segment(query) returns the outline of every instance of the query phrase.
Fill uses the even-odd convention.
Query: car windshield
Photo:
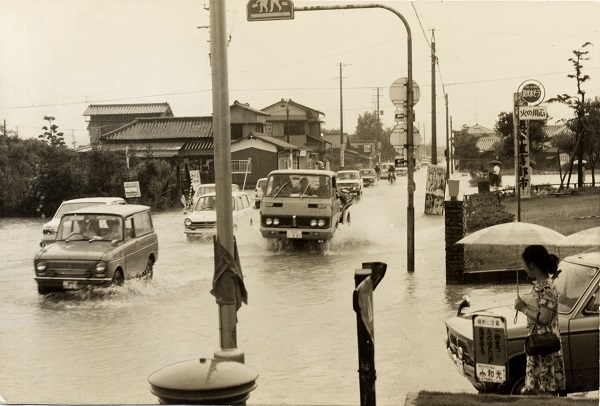
[[[71,214],[62,217],[57,236],[57,240],[82,241],[103,241],[122,240],[122,220],[119,216],[99,214]]]
[[[292,174],[294,175],[284,174],[275,174],[268,178],[265,196],[270,197],[282,197],[303,198],[308,197],[329,198],[331,195],[331,186],[330,177],[325,175]]]
[[[337,175],[338,180],[350,180],[359,179],[359,175],[358,172],[338,172]]]
[[[208,196],[201,196],[195,206],[193,210],[194,211],[212,211],[216,210],[215,206],[216,202],[216,196],[214,195],[210,195]],[[233,208],[235,211],[235,200],[232,196],[232,202]]]
[[[375,170],[371,169],[364,169],[366,170],[361,170],[360,172],[362,176],[367,176],[372,175],[370,176],[375,176]]]
[[[599,270],[598,268],[562,261],[559,267],[560,272],[556,278],[554,284],[558,293],[558,311],[561,313],[567,313],[571,311],[586,288]]]

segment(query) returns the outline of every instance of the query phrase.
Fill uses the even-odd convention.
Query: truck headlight
[[[192,223],[191,219],[187,218],[184,221],[185,228],[186,227],[190,227]]]
[[[46,270],[46,265],[45,261],[38,261],[35,266],[37,271],[38,271],[42,272]]]
[[[278,218],[274,218],[273,221],[273,225],[277,226],[277,224],[278,226],[280,222]]]
[[[265,220],[265,224],[269,226],[272,225],[273,222],[271,218],[266,218]]]
[[[97,263],[95,268],[96,272],[101,273],[106,271],[106,263],[101,261]]]
[[[319,219],[317,225],[320,227],[324,227],[326,223],[324,219]]]
[[[310,222],[310,226],[313,227],[317,226],[317,220],[313,219]]]

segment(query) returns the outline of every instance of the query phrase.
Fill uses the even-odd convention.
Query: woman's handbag
[[[561,342],[559,337],[551,331],[540,334],[532,334],[526,337],[525,344],[525,353],[530,356],[537,355],[545,355],[559,351],[561,347]],[[533,331],[537,331],[537,326],[539,319],[540,313],[538,312],[535,325]]]

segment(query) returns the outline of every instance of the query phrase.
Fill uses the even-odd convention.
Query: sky
[[[44,116],[53,116],[69,147],[89,144],[84,111],[91,104],[140,103],[169,103],[176,117],[212,115],[209,0],[0,0],[0,122],[23,138],[34,138],[43,132]],[[421,93],[415,108],[415,124],[427,144],[432,138],[432,94],[431,43],[436,42],[436,140],[438,147],[445,145],[446,130],[477,124],[493,129],[500,113],[511,111],[513,94],[525,80],[537,80],[544,86],[547,99],[561,93],[576,95],[576,81],[566,76],[575,72],[569,58],[586,42],[592,42],[582,71],[592,78],[583,85],[587,97],[600,96],[600,2],[596,1],[414,1],[365,1],[343,2],[294,0],[295,7],[382,4],[399,12],[407,21],[411,31],[413,76]],[[306,11],[296,11],[293,20],[247,21],[246,0],[226,1],[227,16],[229,97],[260,110],[282,99],[289,99],[324,113],[322,128],[340,129],[340,103],[343,107],[343,132],[354,133],[359,115],[377,110],[377,99],[384,127],[393,127],[395,107],[389,96],[390,86],[399,78],[407,77],[407,30],[399,17],[384,8]],[[573,111],[564,105],[548,103],[549,125],[573,117]],[[446,124],[446,95],[451,126]],[[340,65],[342,69],[342,104],[340,100]]]

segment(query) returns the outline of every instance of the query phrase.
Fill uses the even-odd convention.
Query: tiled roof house
[[[89,105],[83,114],[89,124],[87,128],[89,133],[91,145],[98,145],[100,136],[117,129],[139,118],[173,117],[173,113],[168,103],[145,103],[143,104],[93,104]]]
[[[478,137],[478,140],[476,145],[480,152],[495,151],[502,138],[496,131],[477,124],[468,128],[467,132]]]

